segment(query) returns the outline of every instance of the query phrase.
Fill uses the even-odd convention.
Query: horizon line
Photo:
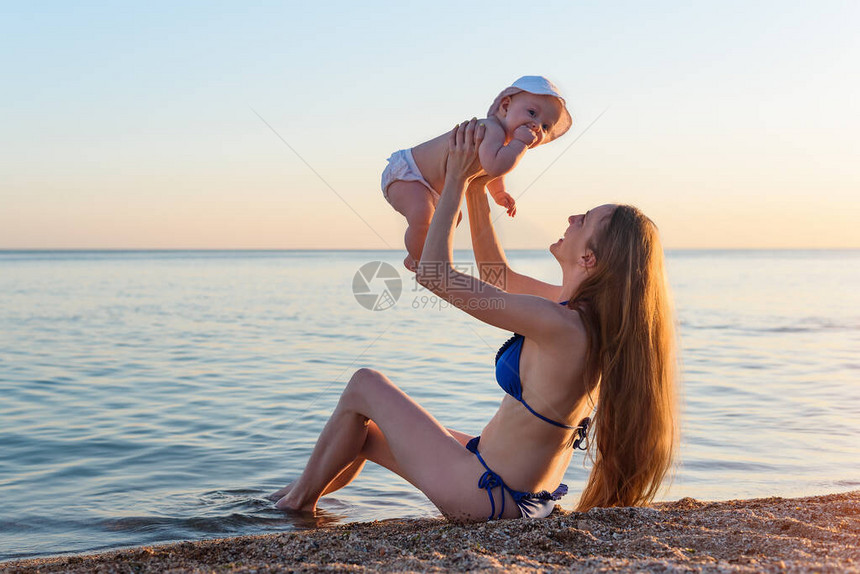
[[[8,248],[0,247],[0,253],[60,253],[64,252],[75,253],[89,252],[93,253],[130,252],[389,252],[393,253],[406,251],[404,249],[376,248],[217,248],[172,247],[164,248],[81,248],[77,247],[65,248]],[[668,247],[663,250],[667,252],[676,251],[858,251],[860,247]],[[533,248],[506,248],[504,252],[527,251],[548,251],[547,247],[537,247]],[[454,249],[454,251],[473,251],[468,247]]]

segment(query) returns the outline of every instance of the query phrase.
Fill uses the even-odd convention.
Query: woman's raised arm
[[[476,145],[483,135],[483,131],[474,119],[454,129],[450,136],[445,185],[435,210],[416,272],[416,281],[436,295],[483,322],[538,340],[556,340],[559,334],[570,330],[570,320],[557,305],[549,303],[546,298],[510,293],[455,269],[453,265],[453,238],[456,216],[469,182],[480,170]]]
[[[509,265],[492,223],[490,207],[485,188],[487,177],[479,177],[470,182],[466,195],[466,199],[473,250],[480,275],[482,280],[510,293],[537,295],[557,302],[561,295],[561,286],[553,285],[513,271]]]

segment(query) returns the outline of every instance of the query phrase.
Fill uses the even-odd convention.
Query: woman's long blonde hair
[[[643,505],[653,500],[672,462],[677,442],[676,369],[674,318],[665,271],[663,251],[655,224],[635,207],[619,205],[604,226],[596,232],[589,247],[595,254],[595,264],[568,305],[579,312],[588,332],[588,349],[586,357],[586,380],[592,393],[597,388],[597,407],[593,423],[592,457],[594,465],[577,507],[580,512],[595,507]]]

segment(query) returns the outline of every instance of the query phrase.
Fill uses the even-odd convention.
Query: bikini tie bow
[[[504,487],[504,483],[499,475],[494,472],[488,470],[479,478],[478,487],[486,490],[491,504],[491,519],[495,514],[495,505],[494,498],[491,492],[493,488],[500,487]],[[498,518],[500,518],[504,512],[505,504],[504,488],[501,494],[501,510],[499,511]]]

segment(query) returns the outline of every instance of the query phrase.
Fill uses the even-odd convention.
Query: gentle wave
[[[0,500],[0,560],[206,537],[282,531],[348,521],[438,515],[434,507],[408,483],[370,464],[355,483],[322,501],[319,521],[306,522],[276,510],[265,496],[297,476],[351,372],[362,366],[379,368],[446,425],[477,435],[503,397],[494,380],[492,357],[509,334],[481,324],[457,310],[430,305],[403,274],[404,291],[393,309],[368,312],[351,295],[352,278],[363,262],[383,260],[400,269],[402,256],[392,252],[226,252],[0,252]],[[690,496],[702,499],[802,495],[857,488],[860,471],[860,384],[860,297],[852,287],[860,283],[860,252],[671,252],[667,261],[679,315],[683,381],[681,461],[663,498]],[[510,252],[509,258],[516,269],[555,281],[555,263],[543,252]],[[587,457],[577,457],[564,477],[572,492],[561,503],[572,507],[588,473]]]

